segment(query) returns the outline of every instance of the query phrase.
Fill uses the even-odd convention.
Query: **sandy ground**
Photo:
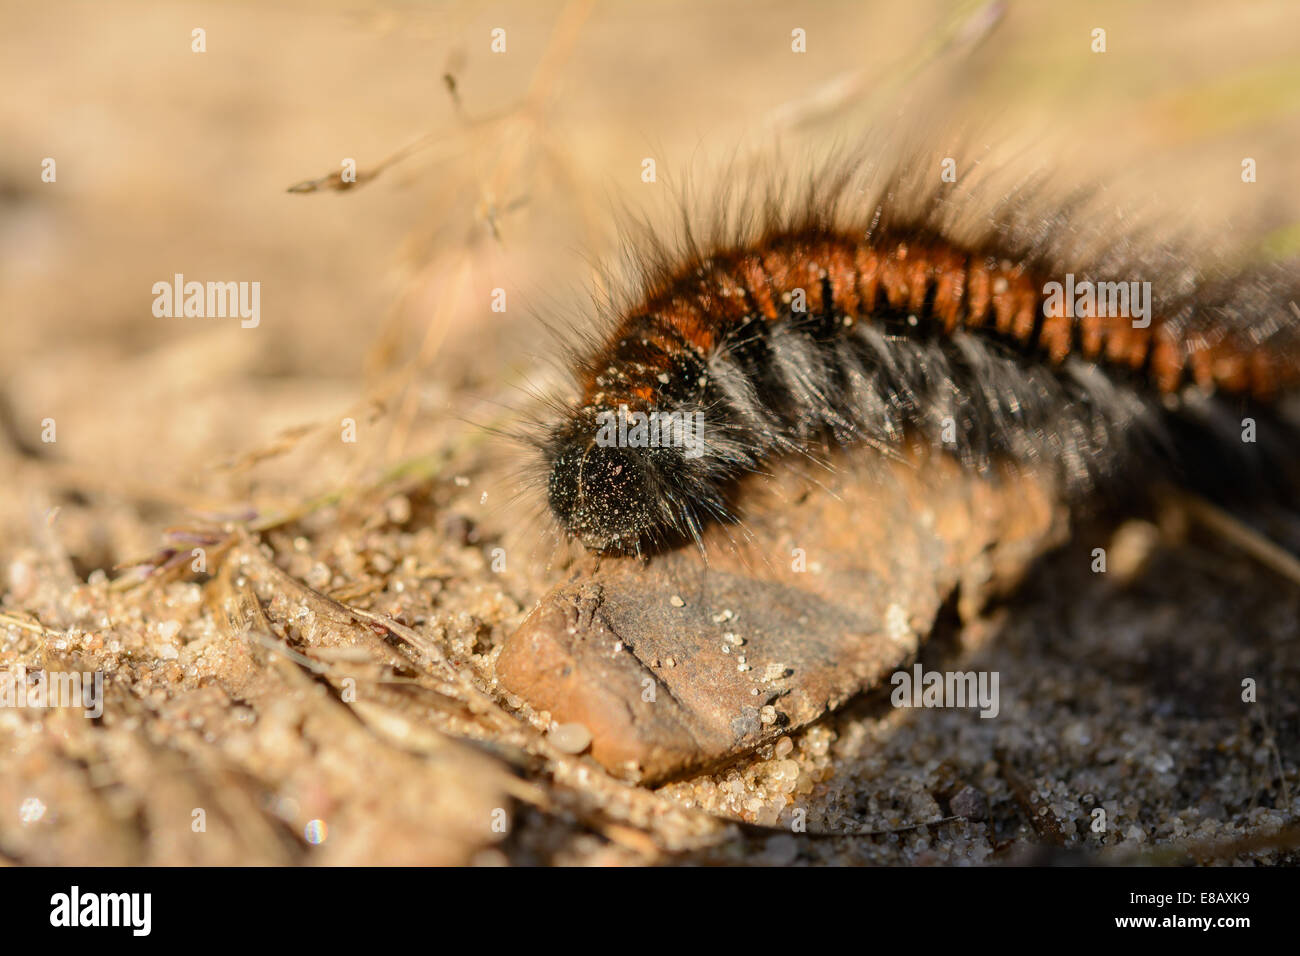
[[[903,112],[970,142],[1015,142],[1065,184],[1106,172],[1113,194],[1141,198],[1218,255],[1253,246],[1295,254],[1300,217],[1298,14],[1286,0],[1229,10],[1210,3],[956,4],[825,3],[792,15],[779,3],[639,4],[49,3],[5,10],[0,38],[0,371],[1,665],[104,673],[104,713],[0,707],[0,859],[24,863],[303,863],[988,862],[1068,855],[1147,861],[1296,862],[1286,834],[1300,808],[1299,591],[1220,539],[1163,513],[1081,529],[1075,543],[1037,566],[1020,592],[973,624],[943,626],[921,650],[928,668],[954,663],[1004,673],[1002,716],[892,709],[873,695],[723,772],[650,790],[618,781],[544,737],[547,719],[498,689],[492,665],[504,641],[565,570],[526,502],[512,502],[514,460],[483,437],[550,379],[544,323],[583,322],[597,270],[616,251],[615,209],[660,216],[681,184],[716,192],[718,169],[766,168],[847,141]],[[152,287],[174,277],[261,283],[261,319],[155,317]],[[289,194],[289,185],[335,174],[348,157],[377,178],[353,190]],[[1116,538],[1128,570],[1103,578],[1086,572],[1091,544]],[[145,582],[129,567],[167,548],[181,559]],[[1256,159],[1260,181],[1241,184],[1241,157]],[[1258,703],[1241,705],[1244,677],[1258,680]],[[658,185],[640,181],[645,157],[657,159]],[[793,28],[807,30],[808,53],[790,52]],[[1107,53],[1088,50],[1096,26],[1107,29]],[[506,53],[489,50],[493,28],[506,29]],[[420,148],[399,164],[382,161],[410,143]],[[788,833],[796,813],[817,837]]]

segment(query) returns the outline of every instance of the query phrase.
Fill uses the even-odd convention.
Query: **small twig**
[[[939,826],[958,821],[964,821],[968,818],[958,815],[952,815],[899,827],[875,830],[813,831],[796,831],[781,827],[773,827],[734,820],[719,816],[712,817],[720,823],[735,825],[744,832],[756,835],[779,835],[783,834],[812,839],[844,839],[871,838],[913,832],[924,827]]]
[[[1200,497],[1188,494],[1179,494],[1178,499],[1191,516],[1207,528],[1217,533],[1266,567],[1290,581],[1300,584],[1300,560],[1272,541],[1231,514]]]
[[[0,612],[0,623],[18,628],[46,637],[62,637],[66,636],[64,632],[46,627],[38,621],[29,621],[12,614]]]
[[[1066,837],[1059,820],[1046,804],[1039,804],[1032,793],[1027,782],[1011,765],[1005,752],[995,750],[995,758],[998,762],[1000,773],[1007,782],[1017,804],[1039,838],[1047,841],[1056,846],[1066,846]]]
[[[1275,736],[1267,718],[1267,712],[1264,706],[1260,705],[1256,711],[1266,736],[1266,743],[1277,762],[1280,787],[1284,805],[1289,809],[1291,805],[1291,798],[1286,778],[1286,773],[1281,754],[1277,744]]]
[[[1201,864],[1211,861],[1229,859],[1244,854],[1272,850],[1288,850],[1300,847],[1300,826],[1291,825],[1269,834],[1254,833],[1236,840],[1208,840],[1180,845],[1170,845],[1134,855],[1133,862],[1144,865],[1170,864],[1188,857]]]

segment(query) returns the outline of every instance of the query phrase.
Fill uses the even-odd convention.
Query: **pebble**
[[[46,812],[46,806],[38,797],[29,797],[24,799],[20,807],[19,816],[20,821],[25,827],[38,822],[43,818]]]
[[[960,790],[950,801],[950,808],[953,815],[976,821],[988,819],[988,803],[985,794],[975,786],[967,785]]]
[[[590,746],[592,739],[591,733],[585,725],[578,723],[565,723],[553,727],[548,736],[552,745],[562,752],[575,755],[583,752]]]
[[[888,606],[884,617],[885,631],[888,638],[897,643],[906,643],[911,638],[912,634],[906,611],[903,607],[895,603]]]
[[[392,523],[399,526],[404,525],[410,520],[412,512],[410,500],[404,495],[399,495],[391,498],[386,502],[385,509],[388,520]]]

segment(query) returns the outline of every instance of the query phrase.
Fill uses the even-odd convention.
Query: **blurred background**
[[[551,348],[540,321],[583,321],[598,264],[615,252],[615,210],[662,209],[685,184],[706,197],[719,168],[767,168],[903,118],[976,144],[1028,143],[1055,182],[1117,184],[1126,172],[1135,196],[1174,211],[1181,227],[1231,248],[1261,240],[1294,250],[1300,167],[1300,9],[1291,0],[1263,0],[1239,7],[1210,3],[824,2],[792,8],[783,3],[397,2],[53,3],[6,5],[0,35],[0,466],[10,477],[0,498],[0,549],[30,538],[33,518],[59,505],[65,543],[81,575],[149,550],[160,523],[189,507],[226,513],[265,508],[386,469],[463,438],[464,418],[493,421],[520,398],[519,384],[547,379],[537,357]],[[244,330],[235,319],[154,317],[152,285],[179,273],[193,280],[261,282],[261,325]],[[338,174],[345,159],[356,161],[360,186],[290,194],[289,186]],[[291,428],[292,454],[253,467],[243,456],[279,443]],[[355,446],[338,442],[339,420],[350,415],[362,423]],[[1259,183],[1241,184],[1241,159],[1256,159]],[[641,182],[642,158],[656,159],[658,183]],[[56,160],[56,182],[41,181],[44,158]],[[506,311],[492,311],[492,289],[506,290]],[[505,53],[491,50],[493,29],[505,30]],[[1093,53],[1095,28],[1105,29],[1106,52]],[[54,419],[57,441],[42,442],[44,420]],[[804,30],[806,53],[792,52],[794,30]],[[203,29],[206,53],[193,52],[194,29]]]

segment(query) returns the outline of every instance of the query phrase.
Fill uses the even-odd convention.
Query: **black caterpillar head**
[[[642,553],[692,539],[698,541],[703,521],[709,516],[725,518],[727,511],[718,482],[709,476],[712,465],[696,420],[663,415],[653,443],[646,435],[627,428],[627,408],[599,410],[590,407],[579,410],[553,429],[544,449],[549,467],[548,498],[551,511],[566,531],[590,549],[601,552]],[[622,432],[618,426],[620,415],[625,419]]]

